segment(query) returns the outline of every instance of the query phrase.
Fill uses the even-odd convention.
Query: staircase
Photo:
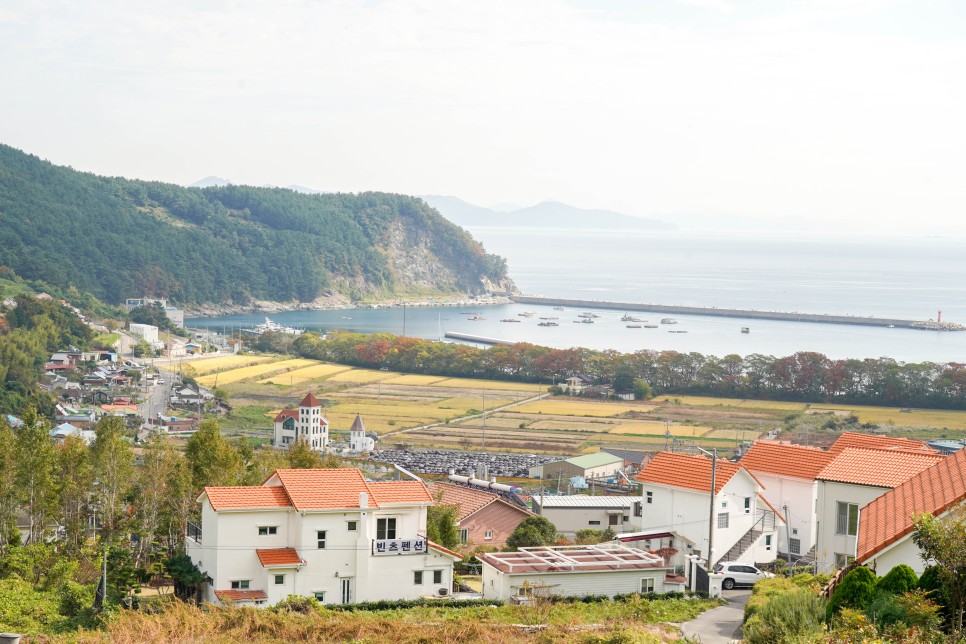
[[[766,531],[770,532],[775,530],[775,513],[770,510],[758,510],[756,520],[752,526],[727,552],[719,561],[737,561],[759,538]]]

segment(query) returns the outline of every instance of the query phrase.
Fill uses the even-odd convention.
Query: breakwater
[[[538,296],[525,296],[513,295],[510,299],[517,303],[592,309],[604,309],[624,311],[635,311],[674,314],[785,321],[916,329],[962,331],[966,328],[954,323],[856,316],[732,309],[711,307],[699,307],[574,299],[551,298]]]

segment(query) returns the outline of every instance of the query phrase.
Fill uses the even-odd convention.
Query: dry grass
[[[492,416],[488,415],[486,421],[488,427],[512,429],[518,429],[521,422],[528,422],[533,419],[529,419],[518,417],[505,417],[500,415]],[[477,426],[483,421],[479,418],[469,420],[456,423],[453,426]]]
[[[632,411],[647,412],[654,409],[654,405],[636,405],[620,402],[600,402],[580,400],[558,399],[551,398],[525,403],[517,407],[513,408],[512,412],[553,414],[569,416],[612,417]]]
[[[275,360],[279,357],[277,356],[230,355],[195,360],[185,364],[186,367],[190,366],[194,374],[201,375],[252,365],[261,364]]]
[[[400,385],[423,386],[428,386],[446,379],[444,376],[420,375],[409,374],[390,379],[383,381],[385,384]]]
[[[760,435],[760,433],[752,430],[738,430],[718,429],[705,434],[703,438],[720,439],[726,439],[735,440],[737,435],[737,440],[746,441],[756,440]]]
[[[380,381],[400,376],[400,374],[393,372],[385,372],[378,370],[356,369],[352,369],[335,374],[327,379],[328,382],[340,382],[366,384]]]
[[[942,428],[966,430],[966,412],[949,410],[913,409],[904,412],[901,408],[834,405],[810,406],[809,412],[816,413],[833,412],[838,416],[854,413],[862,423],[873,423],[879,425],[893,425],[909,427]]]
[[[439,401],[435,406],[441,409],[448,409],[465,411],[471,409],[484,410],[482,397],[478,398],[468,397],[462,397],[458,398],[449,398]],[[489,397],[485,400],[486,410],[494,409],[508,405],[514,402],[514,399],[508,399]]]
[[[544,393],[548,390],[548,385],[536,384],[472,379],[462,378],[450,378],[437,382],[432,383],[434,387],[461,388],[478,391],[483,389],[490,390],[520,391],[540,393]]]
[[[277,384],[281,385],[300,384],[306,382],[320,379],[353,369],[347,366],[328,363],[321,363],[290,371],[283,375],[275,376],[258,381],[258,384]]]
[[[425,419],[427,423],[453,417],[457,414],[452,410],[442,410],[426,405],[400,403],[380,405],[372,401],[359,401],[353,400],[340,403],[329,408],[326,412],[360,414],[366,419],[372,416],[381,416],[391,418],[407,417]]]
[[[310,365],[318,364],[316,360],[302,359],[292,359],[240,368],[209,375],[197,379],[198,383],[204,386],[208,386],[229,384],[271,373],[304,367]]]
[[[540,430],[550,430],[577,431],[590,433],[601,432],[607,432],[614,428],[616,425],[608,423],[602,423],[589,420],[584,421],[576,420],[571,422],[558,420],[538,420],[528,425],[527,429]]]
[[[673,425],[667,426],[664,421],[645,421],[626,422],[621,424],[610,431],[611,434],[624,435],[631,434],[656,436],[664,436],[666,432],[670,432],[671,436],[680,438],[703,437],[713,429],[707,426]]]
[[[740,408],[783,411],[794,412],[806,410],[807,404],[803,403],[776,401],[770,401],[754,400],[748,399],[741,403]]]
[[[364,415],[363,420],[367,430],[382,434],[408,428],[416,427],[437,422],[430,418],[418,418],[399,416],[376,416]],[[357,414],[344,412],[338,413],[327,412],[325,416],[330,425],[330,429],[348,431]]]
[[[727,406],[737,406],[746,401],[744,399],[728,398],[719,398],[700,396],[672,395],[664,395],[653,398],[650,402],[659,403],[678,402],[683,405],[702,406],[712,406],[716,407]]]

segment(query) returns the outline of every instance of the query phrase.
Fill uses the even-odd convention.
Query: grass
[[[384,384],[399,385],[422,386],[428,386],[446,379],[444,376],[422,375],[416,375],[410,374],[393,378],[383,381]]]
[[[237,430],[272,429],[274,426],[273,418],[279,411],[268,406],[250,405],[248,406],[235,406],[222,423],[225,428]]]
[[[588,401],[550,398],[526,403],[513,408],[512,412],[521,413],[536,413],[572,416],[607,417],[612,417],[632,411],[648,412],[655,408],[651,405],[630,405],[626,403]]]
[[[572,421],[546,419],[542,419],[538,416],[533,419],[526,429],[542,430],[578,431],[591,433],[612,431],[611,430],[618,425],[608,423],[595,422],[594,420],[580,420],[576,419]]]
[[[966,430],[966,412],[950,410],[912,409],[908,411],[893,407],[870,407],[824,404],[811,406],[808,411],[818,413],[829,411],[837,413],[854,413],[861,423],[873,423],[879,425],[891,425],[915,427],[930,427],[939,429],[944,428],[960,430]]]
[[[196,379],[202,386],[225,385],[275,372],[290,370],[314,364],[318,364],[317,361],[306,359],[290,359],[281,361],[244,367],[208,375]]]
[[[751,441],[756,439],[760,436],[759,432],[751,430],[740,430],[718,429],[704,434],[704,438],[712,439],[735,440],[737,435],[737,439],[743,441]]]

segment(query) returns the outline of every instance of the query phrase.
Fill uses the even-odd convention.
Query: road
[[[726,600],[727,604],[704,612],[695,619],[682,625],[682,634],[694,641],[703,644],[725,644],[741,641],[741,627],[743,620],[744,607],[751,594],[751,589],[729,590],[722,591],[722,598]]]

